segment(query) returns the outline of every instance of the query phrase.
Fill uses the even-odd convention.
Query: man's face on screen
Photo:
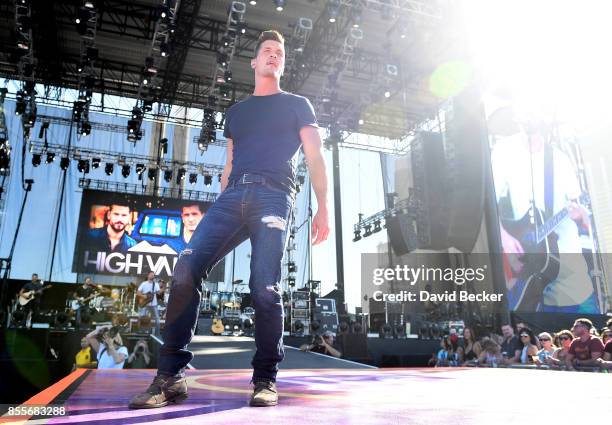
[[[112,205],[109,214],[109,224],[115,232],[119,232],[124,231],[129,223],[130,219],[130,214],[129,207],[126,206]]]
[[[198,206],[186,206],[182,208],[182,219],[186,229],[191,232],[195,231],[196,228],[203,216],[203,215]]]

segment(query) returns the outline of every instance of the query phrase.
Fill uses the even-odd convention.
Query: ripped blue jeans
[[[279,363],[284,357],[283,336],[283,310],[280,285],[281,273],[281,263],[288,233],[288,219],[293,203],[293,198],[288,192],[268,184],[261,176],[246,174],[238,181],[231,182],[205,214],[185,250],[181,252],[174,270],[163,335],[164,343],[160,350],[158,373],[170,375],[182,374],[186,366],[194,356],[187,348],[195,332],[201,296],[201,279],[206,277],[215,265],[234,248],[249,237],[252,245],[249,286],[252,300],[256,315],[255,332],[256,352],[251,363],[253,367],[253,379],[267,379],[275,381]]]

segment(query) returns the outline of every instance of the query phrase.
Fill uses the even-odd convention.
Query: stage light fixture
[[[77,165],[77,170],[82,173],[89,173],[90,165],[89,166],[89,161],[84,159],[79,159]]]
[[[110,163],[106,163],[105,168],[105,174],[109,176],[113,174],[114,168],[114,164]]]
[[[33,154],[32,159],[32,165],[35,167],[39,166],[41,163],[41,155],[39,154]]]
[[[140,180],[142,179],[142,175],[144,172],[146,168],[144,164],[140,163],[138,163],[137,165],[136,163],[135,169],[138,176],[139,181]]]
[[[327,7],[328,19],[330,23],[335,23],[338,16],[340,4],[338,0],[329,0]]]
[[[353,8],[352,19],[352,24],[353,28],[358,28],[361,26],[362,20],[362,12],[361,8],[355,8],[354,10]]]
[[[23,90],[19,90],[16,94],[16,98],[15,115],[21,115],[26,112],[25,111],[27,106],[25,98],[26,94]]]
[[[51,152],[48,152],[46,158],[46,164],[50,164],[50,163],[54,162],[55,157],[55,153]]]
[[[92,158],[91,162],[91,166],[94,170],[95,169],[99,168],[101,160],[100,158]]]
[[[257,3],[257,1],[255,0],[250,0],[249,3],[250,5],[255,6]]]
[[[156,180],[157,176],[157,169],[151,168],[149,168],[148,173],[148,177],[150,181]]]
[[[274,0],[274,3],[276,7],[276,11],[280,12],[283,11],[284,7],[286,3],[286,1],[284,0]]]
[[[172,170],[165,170],[164,173],[164,179],[166,182],[170,182],[172,178]]]
[[[179,184],[185,179],[186,171],[184,168],[182,168],[177,171],[176,183]]]
[[[84,121],[81,125],[81,128],[80,133],[82,136],[86,136],[90,135],[91,131],[91,125],[88,121]]]
[[[161,42],[160,45],[159,50],[160,48],[160,54],[162,57],[166,57],[169,56],[169,47],[167,43],[165,42]]]
[[[207,186],[211,186],[212,184],[212,176],[208,174],[204,175],[204,185]]]
[[[297,266],[295,262],[293,261],[289,261],[287,264],[287,270],[289,273],[293,273],[297,272]]]
[[[376,220],[375,222],[374,220],[374,226],[373,233],[376,233],[382,230],[381,226],[381,222],[380,220]]]
[[[232,75],[231,71],[228,70],[224,72],[224,76],[225,82],[230,82],[232,79]]]
[[[149,73],[150,74],[155,74],[157,73],[157,69],[155,65],[154,58],[149,56],[150,57],[146,57],[145,62],[145,72]]]
[[[125,179],[126,178],[130,175],[131,169],[130,165],[126,164],[122,166],[122,175]]]
[[[291,287],[295,287],[296,281],[295,282],[295,277],[289,277],[287,278],[288,286]]]
[[[391,95],[390,91],[386,91],[385,90],[384,95],[385,98],[389,98]]]
[[[363,125],[364,124],[364,120],[363,119],[359,119],[358,122],[359,125]]]
[[[356,242],[362,239],[360,230],[356,230],[355,229],[354,234],[353,242]]]
[[[389,323],[384,323],[386,324],[382,325],[379,331],[379,337],[385,339],[393,338],[393,329]]]
[[[70,161],[68,157],[62,157],[60,161],[60,168],[65,171],[66,170],[67,170],[70,164]]]
[[[366,237],[370,236],[372,233],[372,228],[371,224],[368,224],[364,226],[364,235],[362,236]]]
[[[193,173],[190,173],[189,176],[189,183],[193,185],[195,185],[197,182],[197,174]]]

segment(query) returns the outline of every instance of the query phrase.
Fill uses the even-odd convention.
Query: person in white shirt
[[[102,327],[90,332],[86,337],[87,342],[93,347],[97,354],[98,365],[97,369],[122,369],[128,356],[128,352],[127,347],[123,346],[122,339],[116,328]]]
[[[157,294],[161,289],[159,284],[154,279],[155,275],[153,271],[149,271],[146,281],[142,282],[138,288],[137,294],[139,300],[146,300],[148,296],[151,299],[143,306],[141,305],[139,312],[140,317],[147,316],[147,315],[153,319],[155,323],[155,334],[159,336],[160,330]]]
[[[512,122],[514,130],[508,131],[496,140],[491,153],[492,168],[500,218],[519,220],[533,209],[533,205],[545,215],[546,209],[546,196],[550,196],[548,216],[543,217],[545,222],[567,208],[567,216],[553,229],[560,254],[573,254],[560,257],[560,270],[555,279],[535,291],[519,279],[508,279],[508,297],[510,310],[521,309],[521,304],[526,300],[534,303],[536,311],[598,313],[599,309],[586,262],[581,254],[582,248],[578,226],[589,226],[588,212],[578,202],[581,192],[576,169],[569,156],[563,151],[550,143],[550,130],[543,122],[531,121],[518,122],[513,112],[505,112],[507,107],[498,110],[491,115],[490,121],[496,115],[507,114],[505,121]],[[519,240],[506,229],[500,219],[500,228],[503,250],[515,275],[521,273],[524,264],[521,260],[526,251]],[[546,172],[553,187],[545,187]],[[550,166],[545,167],[546,155],[550,157]],[[489,129],[495,135],[495,129]]]

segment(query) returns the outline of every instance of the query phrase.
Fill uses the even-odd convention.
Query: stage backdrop
[[[152,270],[158,277],[170,278],[180,252],[187,246],[195,229],[206,213],[210,203],[169,199],[162,199],[149,196],[130,195],[94,190],[84,190],[81,204],[73,266],[73,271],[79,273],[103,274],[117,276],[143,276]]]

